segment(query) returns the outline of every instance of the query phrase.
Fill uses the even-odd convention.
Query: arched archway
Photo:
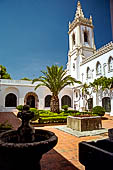
[[[27,93],[24,99],[24,103],[26,106],[26,104],[33,108],[38,108],[38,101],[39,103],[38,97],[35,93],[31,92],[30,92],[28,93]]]
[[[51,95],[47,95],[45,98],[45,107],[50,107]]]
[[[5,98],[5,107],[16,107],[17,105],[17,96],[14,94],[13,93],[9,93]]]
[[[104,108],[106,112],[110,112],[111,110],[111,101],[109,97],[104,97],[102,100],[102,105]]]
[[[67,106],[71,107],[71,99],[68,95],[64,95],[61,100],[61,106],[65,105],[69,105]]]
[[[101,74],[101,65],[99,61],[97,61],[96,66],[96,73],[97,75]]]
[[[29,95],[27,98],[27,103],[25,103],[31,107],[31,108],[35,108],[35,97],[33,95]]]
[[[91,78],[91,71],[89,67],[87,67],[86,74],[87,78]]]

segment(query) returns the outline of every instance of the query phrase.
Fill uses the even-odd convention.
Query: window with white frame
[[[87,67],[86,74],[87,78],[91,78],[91,71],[89,67]]]
[[[76,98],[78,98],[78,92],[76,92]]]
[[[101,65],[99,61],[98,61],[96,65],[96,73],[97,75],[101,74]]]
[[[75,69],[75,63],[73,63],[73,72]]]
[[[72,42],[74,46],[75,44],[75,33],[73,33],[72,36]]]
[[[87,43],[88,43],[88,32],[86,31],[84,31],[84,42]]]
[[[108,70],[109,72],[113,71],[113,57],[110,56],[108,62]]]

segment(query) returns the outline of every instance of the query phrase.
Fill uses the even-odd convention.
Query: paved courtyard
[[[79,163],[78,150],[78,146],[79,142],[83,141],[96,140],[106,138],[108,138],[108,133],[106,133],[94,136],[80,137],[79,138],[70,134],[67,133],[55,128],[54,126],[47,126],[45,127],[40,127],[43,129],[49,130],[55,133],[58,137],[58,143],[54,148],[54,149],[50,151],[46,154],[43,157],[41,161],[42,170],[64,170],[62,169],[69,170],[83,170],[85,169],[84,166]],[[108,128],[113,128],[113,117],[105,116],[108,117],[108,120],[102,120],[102,127],[105,128],[110,129]]]
[[[85,169],[84,166],[79,163],[79,157],[78,148],[79,142],[83,141],[96,140],[101,139],[108,138],[108,134],[106,131],[105,133],[93,136],[79,137],[77,137],[61,130],[57,128],[54,126],[46,126],[40,128],[43,129],[49,130],[55,133],[58,137],[58,142],[56,146],[52,150],[42,156],[41,164],[42,170],[79,170],[83,170]],[[19,127],[21,123],[19,120],[17,120],[16,116],[11,113],[0,113],[0,121],[1,123],[5,121],[5,120],[9,120],[7,121],[12,124],[14,129],[17,129],[18,125]],[[113,117],[111,117],[107,115],[105,115],[105,120],[102,120],[102,127],[107,129],[112,128],[113,128]],[[66,125],[62,125],[63,128]],[[62,126],[60,125],[59,125],[60,127]]]

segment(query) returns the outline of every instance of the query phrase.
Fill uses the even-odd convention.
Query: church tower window
[[[84,33],[84,42],[88,43],[88,34],[85,30]]]
[[[72,39],[73,45],[75,45],[75,34],[73,32]]]
[[[108,62],[108,70],[109,72],[113,71],[113,59],[110,55]]]

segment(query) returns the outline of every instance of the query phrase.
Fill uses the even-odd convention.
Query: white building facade
[[[69,47],[67,67],[67,71],[70,75],[76,79],[81,81],[83,84],[86,83],[88,84],[101,76],[113,77],[113,43],[111,42],[98,50],[96,50],[94,39],[92,16],[88,19],[84,17],[80,2],[78,1],[75,17],[72,23],[69,23]],[[17,105],[21,105],[28,104],[33,107],[40,109],[50,109],[50,103],[51,93],[49,89],[45,87],[40,87],[36,90],[34,90],[36,85],[30,81],[16,80],[6,80],[0,79],[0,111],[15,111]],[[70,109],[83,110],[85,106],[85,102],[81,95],[81,90],[80,85],[76,85],[73,87],[65,87],[59,94],[60,110],[63,105],[69,105]],[[97,105],[104,106],[107,112],[113,115],[113,90],[105,90],[107,91],[96,93],[92,93],[89,99],[93,107]],[[87,105],[87,109],[90,109],[89,106]]]
[[[93,29],[94,27],[92,21],[92,17],[91,15],[89,19],[85,18],[82,10],[80,2],[78,1],[75,17],[72,23],[69,23],[69,46],[68,61],[67,66],[68,74],[71,74],[75,79],[80,80],[84,85],[84,83],[88,84],[101,76],[109,78],[113,77],[113,43],[111,42],[101,48],[97,50],[96,49],[94,41],[94,34]],[[92,107],[97,106],[102,106],[105,108],[106,112],[109,112],[112,116],[113,114],[113,90],[108,90],[104,91],[104,92],[100,91],[97,93],[91,93],[91,95],[86,97],[89,99],[89,105],[87,104],[85,109],[86,100],[82,97],[81,90],[80,84],[79,86],[78,86],[74,87],[74,92],[73,96],[74,102],[73,100],[74,105],[73,107],[78,110],[91,109],[90,105],[91,103]]]
[[[34,108],[41,109],[41,110],[46,109],[50,109],[50,105],[51,93],[49,89],[45,87],[40,87],[36,90],[35,91],[35,87],[37,83],[32,84],[32,81],[16,80],[11,80],[1,79],[0,82],[0,111],[3,112],[15,112],[17,111],[16,108],[18,105],[22,105],[27,104]],[[59,96],[60,110],[62,105],[68,104],[70,108],[73,108],[73,89],[69,87],[65,87],[59,94]]]

